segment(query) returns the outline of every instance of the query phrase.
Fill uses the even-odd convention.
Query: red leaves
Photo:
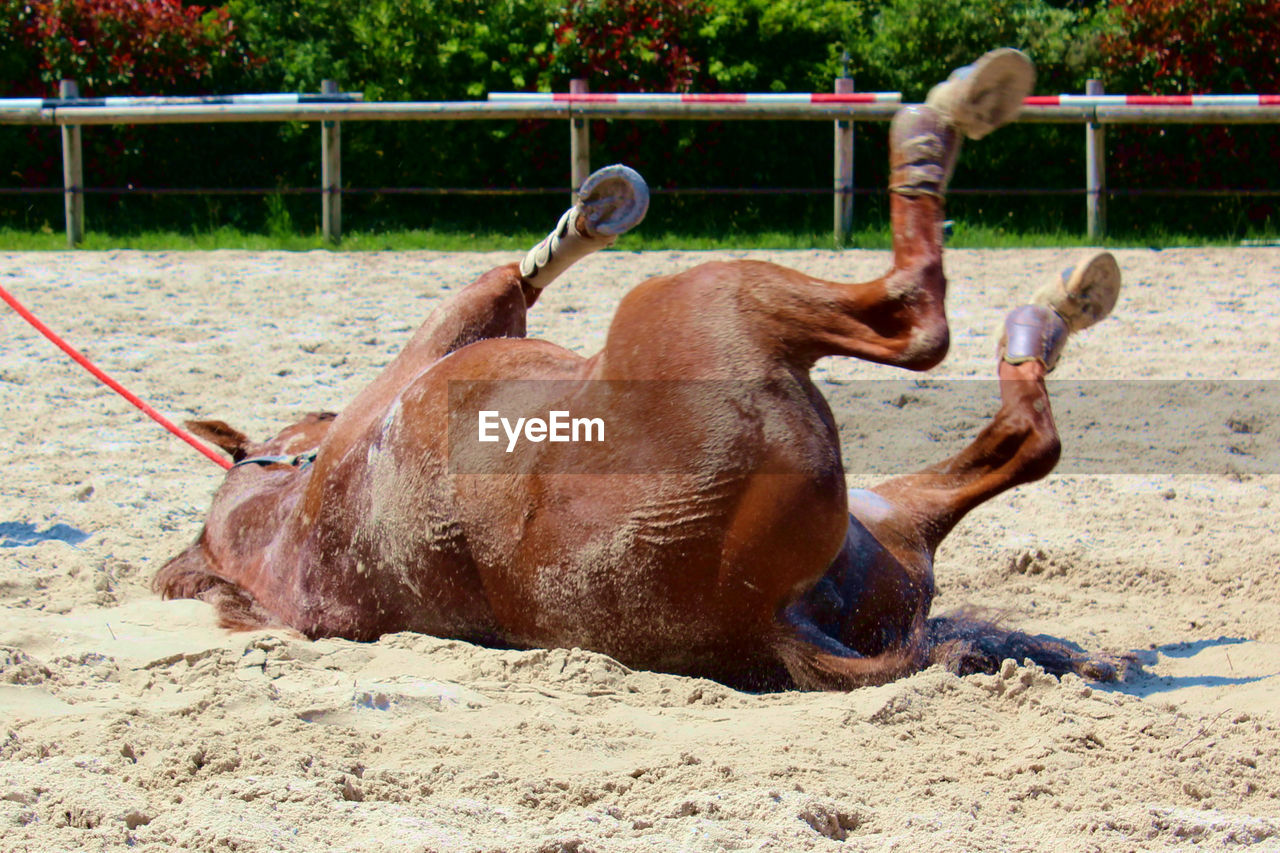
[[[570,76],[588,78],[596,87],[612,91],[690,91],[701,68],[689,46],[699,24],[708,14],[708,5],[702,0],[569,0],[562,20],[555,30],[558,59]]]
[[[236,50],[234,28],[224,7],[210,11],[201,6],[184,6],[180,0],[35,0],[26,4],[31,13],[11,37],[40,56],[34,79],[24,82],[22,88],[37,89],[44,94],[54,94],[59,79],[76,78],[85,94],[178,94],[208,87],[215,60],[239,54],[243,68],[253,64],[253,60]]]
[[[1276,44],[1280,43],[1280,0],[1112,0],[1118,16],[1119,32],[1103,39],[1101,46],[1107,68],[1132,88],[1141,82],[1145,91],[1164,93],[1249,92],[1272,92],[1280,90],[1280,66],[1275,59]]]
[[[1137,94],[1248,93],[1266,94],[1280,92],[1280,64],[1276,60],[1276,47],[1280,42],[1280,0],[1112,0],[1119,30],[1101,41],[1109,91]],[[1179,185],[1200,188],[1274,188],[1273,173],[1258,165],[1273,162],[1279,136],[1272,127],[1205,126],[1117,130],[1110,142],[1113,174],[1118,184],[1134,187]],[[1258,204],[1250,214],[1270,208]]]

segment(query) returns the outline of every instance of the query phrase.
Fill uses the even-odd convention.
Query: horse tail
[[[995,621],[977,616],[971,611],[962,611],[928,620],[929,664],[939,664],[948,670],[960,675],[997,672],[1006,658],[1021,662],[1029,660],[1042,667],[1047,673],[1057,676],[1072,673],[1100,681],[1113,681],[1124,677],[1126,669],[1135,663],[1134,659],[1122,656],[1117,658],[1096,657],[1052,637],[1031,635],[1002,627]]]

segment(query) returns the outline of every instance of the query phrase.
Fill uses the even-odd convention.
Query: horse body
[[[367,640],[405,630],[513,647],[579,646],[606,653],[630,666],[712,677],[738,686],[844,689],[900,677],[936,659],[958,670],[993,667],[1012,649],[1060,670],[1107,674],[1104,666],[1064,647],[970,620],[927,620],[934,593],[932,559],[938,543],[966,512],[1000,491],[1045,475],[1059,451],[1043,379],[1069,329],[1053,310],[1030,307],[999,366],[1003,406],[971,446],[949,460],[866,491],[846,492],[835,419],[807,373],[818,358],[840,354],[921,371],[939,363],[949,346],[941,256],[942,189],[959,143],[955,132],[929,107],[901,110],[891,132],[893,269],[861,285],[825,281],[773,264],[750,261],[712,263],[642,283],[621,299],[602,351],[589,358],[525,336],[525,317],[548,281],[542,274],[604,244],[589,225],[625,222],[613,197],[583,190],[584,199],[521,264],[495,268],[437,308],[394,361],[338,416],[311,416],[260,446],[220,422],[193,425],[240,461],[220,487],[201,538],[162,569],[154,584],[165,596],[199,596],[216,603],[229,627],[285,624],[306,634]],[[528,441],[481,448],[473,417],[483,412],[583,412],[602,421],[603,442]],[[312,465],[282,465],[276,454],[306,454]]]
[[[844,546],[848,511],[837,433],[826,403],[806,375],[813,345],[797,346],[758,320],[769,300],[762,287],[788,287],[793,274],[767,264],[712,264],[640,286],[623,300],[604,351],[589,360],[547,343],[519,338],[484,338],[441,353],[415,374],[396,364],[324,432],[315,464],[303,471],[281,465],[237,468],[220,491],[200,545],[214,570],[304,634],[374,638],[389,631],[412,630],[517,646],[574,645],[606,651],[629,665],[725,677],[723,669],[768,669],[780,605],[797,598],[820,578]],[[507,456],[512,471],[543,470],[538,476],[450,471],[449,412],[501,403],[449,399],[451,383],[464,382],[482,396],[490,380],[547,382],[558,395],[543,406],[603,412],[609,439],[598,444],[531,444]],[[518,273],[510,270],[483,278],[474,289],[520,289]],[[256,453],[297,452],[298,441],[283,435]],[[556,454],[572,454],[579,473],[557,473]],[[679,335],[682,347],[652,347]]]

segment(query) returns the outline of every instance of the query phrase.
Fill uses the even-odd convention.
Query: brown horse
[[[941,255],[943,195],[963,134],[975,139],[1013,116],[1030,86],[1030,64],[1015,51],[996,51],[936,88],[926,106],[902,108],[891,127],[893,269],[869,284],[835,283],[763,262],[711,263],[641,283],[621,300],[602,351],[589,358],[524,336],[526,312],[556,274],[638,222],[648,202],[642,179],[625,167],[609,167],[584,183],[579,202],[522,262],[493,269],[435,310],[401,353],[340,415],[313,415],[259,445],[219,421],[192,425],[235,457],[198,541],[159,571],[154,586],[167,597],[197,597],[214,602],[228,627],[289,626],[311,637],[336,636],[365,640],[405,630],[510,647],[583,647],[609,654],[629,666],[705,676],[747,688],[845,689],[890,680],[939,661],[960,672],[995,668],[1004,657],[1033,658],[1052,670],[1114,678],[1114,668],[1057,644],[968,619],[927,619],[934,591],[931,559],[940,541],[969,510],[996,494],[1049,473],[1059,448],[1043,380],[1069,334],[1108,313],[1120,280],[1109,254],[1095,257],[1008,319],[999,368],[1003,405],[989,426],[958,456],[870,491],[847,491],[832,413],[807,374],[817,358],[841,354],[921,371],[940,363],[949,346]],[[554,441],[556,413],[580,415],[589,440]]]

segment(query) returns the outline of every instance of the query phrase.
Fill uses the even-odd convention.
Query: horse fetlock
[[[1049,372],[1055,367],[1067,340],[1069,332],[1066,322],[1055,312],[1047,307],[1039,305],[1025,305],[1014,309],[1006,315],[1003,334],[1000,344],[1000,357],[1007,362],[1015,365],[1038,360]]]
[[[928,106],[909,106],[898,111],[893,120],[890,133],[890,191],[904,196],[929,196],[940,197],[944,194],[957,160],[960,147],[960,139],[941,114]]]
[[[613,236],[590,237],[579,230],[580,214],[576,207],[568,210],[562,215],[555,229],[527,253],[520,263],[520,271],[525,280],[539,289],[547,285],[579,260],[594,252],[607,247],[617,239]]]
[[[633,228],[642,221],[648,209],[649,193],[646,182],[638,173],[626,166],[612,164],[594,173],[581,185],[575,205],[563,214],[552,232],[528,252],[520,264],[520,273],[531,286],[541,289],[579,260],[614,243],[618,236]]]

